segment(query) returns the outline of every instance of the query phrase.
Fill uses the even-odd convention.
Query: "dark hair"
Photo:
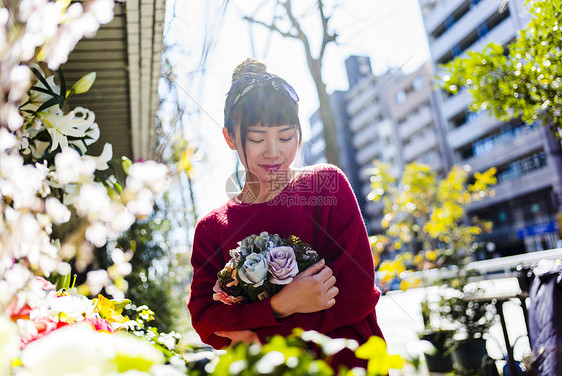
[[[225,126],[231,135],[235,135],[235,125],[240,124],[240,135],[242,148],[244,152],[244,159],[247,165],[246,144],[247,127],[258,125],[271,127],[285,125],[296,125],[298,136],[298,147],[300,148],[302,141],[302,132],[298,114],[298,97],[293,89],[288,83],[278,76],[268,73],[265,64],[256,59],[248,58],[235,68],[232,77],[232,85],[225,102]]]

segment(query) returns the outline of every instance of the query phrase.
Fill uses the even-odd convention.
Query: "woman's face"
[[[262,183],[273,182],[288,176],[288,172],[297,152],[298,144],[298,135],[296,125],[284,125],[271,127],[255,126],[247,127],[246,142],[246,147],[247,163],[244,159],[244,154],[240,137],[240,126],[235,127],[236,135],[234,140],[228,136],[226,129],[224,127],[225,137],[232,150],[236,150],[243,164],[247,171],[251,171],[258,179]]]

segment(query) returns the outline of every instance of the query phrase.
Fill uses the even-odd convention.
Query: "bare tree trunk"
[[[337,128],[334,114],[326,88],[321,76],[321,64],[311,59],[307,59],[309,68],[316,86],[319,103],[319,110],[320,116],[323,126],[323,136],[325,143],[325,154],[327,162],[337,165],[339,165],[339,148],[337,142]]]

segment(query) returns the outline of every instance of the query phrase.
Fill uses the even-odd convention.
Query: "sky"
[[[308,117],[317,109],[318,101],[314,84],[307,67],[304,51],[299,41],[292,39],[285,39],[259,25],[250,26],[241,16],[251,14],[258,1],[232,0],[223,8],[225,2],[216,0],[178,0],[168,2],[167,19],[174,13],[173,21],[168,23],[166,43],[180,45],[182,50],[175,58],[175,71],[179,88],[186,96],[186,103],[194,112],[184,124],[185,133],[192,144],[197,146],[203,159],[195,163],[194,187],[197,204],[197,212],[200,217],[227,201],[226,182],[235,170],[236,162],[235,152],[229,149],[222,135],[224,100],[230,86],[232,70],[247,57],[255,57],[265,62],[270,72],[280,75],[294,87],[300,97],[299,112],[305,142],[310,135]],[[344,60],[351,55],[362,55],[370,57],[374,74],[382,74],[390,67],[401,67],[406,72],[413,71],[430,58],[418,0],[340,0],[341,5],[333,11],[330,25],[338,34],[338,44],[331,44],[327,47],[323,66],[323,76],[329,93],[335,90],[348,90],[348,85]],[[309,15],[304,24],[312,42],[320,40],[320,27],[315,22],[313,11],[315,1],[302,0],[297,3]],[[272,18],[272,10],[264,7],[257,17],[265,21]]]

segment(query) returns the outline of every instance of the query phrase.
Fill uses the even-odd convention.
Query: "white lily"
[[[45,126],[51,137],[52,143],[50,151],[54,151],[60,144],[62,150],[68,149],[68,136],[82,138],[86,136],[88,129],[93,127],[95,118],[92,111],[79,107],[66,115],[62,116],[45,112],[38,113],[39,117]]]
[[[97,170],[103,171],[108,169],[109,167],[107,163],[110,161],[113,155],[112,145],[110,143],[106,143],[101,154],[97,157],[86,155],[82,156],[82,159],[86,161],[92,161],[95,165]]]

